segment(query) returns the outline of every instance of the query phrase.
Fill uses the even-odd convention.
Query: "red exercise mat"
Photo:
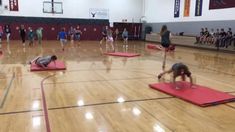
[[[30,71],[41,71],[56,70],[66,70],[66,68],[64,62],[57,60],[56,62],[55,60],[56,64],[55,66],[54,62],[51,62],[47,67],[47,69],[43,69],[42,67],[36,65],[35,63],[31,64]]]
[[[133,53],[119,52],[112,52],[108,53],[103,53],[106,55],[116,56],[125,57],[133,57],[140,56],[140,54]]]
[[[151,44],[147,44],[147,48],[150,49],[162,50],[162,48],[161,48],[157,45]]]
[[[176,82],[177,87],[181,88],[179,89],[175,89],[173,83],[162,83],[150,84],[149,86],[154,89],[161,91],[168,94],[182,99],[197,105],[204,107],[208,106],[215,105],[228,102],[235,101],[235,96],[231,95],[227,93],[222,92],[206,87],[198,85],[194,85],[193,88],[190,88],[190,83],[188,82]]]

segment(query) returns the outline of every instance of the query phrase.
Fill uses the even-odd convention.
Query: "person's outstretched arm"
[[[37,59],[41,57],[42,56],[39,56],[35,58],[29,62],[31,64],[37,60]]]

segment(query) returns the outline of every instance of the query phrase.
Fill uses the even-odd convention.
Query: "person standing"
[[[105,27],[102,31],[102,38],[100,42],[100,48],[104,40],[105,42],[107,39],[107,32],[109,28],[107,27],[109,26],[105,26]]]
[[[126,48],[128,48],[128,32],[126,28],[124,28],[124,30],[122,34],[122,36],[124,43],[123,47]]]
[[[30,26],[29,29],[28,36],[29,42],[29,46],[33,46],[34,44],[34,33],[32,28]]]
[[[36,31],[37,38],[38,40],[38,44],[40,44],[41,46],[42,40],[42,35],[43,37],[42,32],[43,28],[41,27],[39,27]]]
[[[24,26],[25,25],[21,25],[19,31],[22,42],[23,46],[25,46],[25,40],[26,34],[26,30]]]
[[[62,28],[60,32],[58,34],[58,39],[59,39],[61,44],[62,50],[62,51],[66,50],[64,49],[67,39],[67,35],[65,31],[65,28]]]
[[[0,50],[2,46],[2,41],[3,31],[2,26],[0,26]]]
[[[171,33],[167,28],[166,24],[165,26],[164,24],[161,29],[160,33],[161,39],[160,37],[161,41],[161,45],[164,47],[165,51],[164,49],[164,53],[163,66],[162,64],[163,71],[165,69],[166,59],[166,53],[171,43],[170,39]]]
[[[11,30],[9,25],[5,25],[4,31],[5,31],[6,36],[7,40],[7,44],[9,44],[10,40]]]

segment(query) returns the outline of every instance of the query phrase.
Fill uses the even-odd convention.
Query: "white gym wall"
[[[203,0],[203,3],[202,16],[196,17],[195,14],[195,0],[191,0],[190,13],[190,17],[183,17],[184,5],[184,0],[180,0],[181,7],[180,10],[180,17],[178,18],[174,18],[174,4],[175,0],[144,0],[145,2],[145,14],[148,23],[154,23],[167,22],[194,21],[212,21],[231,20],[235,20],[234,14],[235,10],[235,8],[231,8],[214,10],[209,10],[209,0]]]
[[[0,15],[11,16],[21,16],[42,17],[50,17],[71,18],[89,18],[89,10],[90,8],[94,8],[109,9],[109,12],[110,22],[121,22],[123,18],[124,19],[127,19],[128,22],[139,22],[142,15],[142,10],[143,0],[53,0],[56,2],[63,2],[63,14],[56,14],[52,15],[52,14],[43,13],[42,8],[43,10],[43,1],[51,1],[49,0],[18,0],[19,2],[19,11],[17,12],[10,11],[4,10],[4,12]],[[9,8],[9,0],[3,0],[3,6],[7,5]]]

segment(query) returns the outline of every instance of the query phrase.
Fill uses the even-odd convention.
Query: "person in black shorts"
[[[203,41],[204,44],[207,44],[209,41],[210,34],[207,28],[205,28],[204,36]]]
[[[224,47],[225,45],[225,41],[227,34],[222,27],[219,37],[219,47]]]
[[[102,41],[106,41],[107,40],[107,36],[108,26],[104,26],[106,27],[102,30],[102,40],[100,42],[100,46],[101,48],[101,44],[104,42]]]
[[[25,46],[25,40],[26,34],[26,30],[24,26],[25,25],[21,25],[19,31],[22,42],[23,46]]]
[[[161,40],[161,45],[165,48],[164,53],[164,58],[162,68],[165,69],[166,59],[166,53],[171,43],[170,38],[171,34],[170,30],[169,32],[166,25],[163,25],[160,32]]]
[[[233,29],[229,28],[226,35],[225,40],[225,46],[227,49],[230,44],[231,46],[233,35],[232,30]]]
[[[176,63],[171,67],[172,68],[168,70],[163,72],[158,75],[158,79],[162,79],[160,78],[165,74],[173,73],[173,82],[174,84],[176,79],[178,76],[182,76],[181,77],[183,81],[187,80],[185,78],[186,75],[190,80],[191,87],[193,84],[193,80],[191,74],[191,73],[186,65],[182,63]]]
[[[80,41],[81,37],[82,31],[81,31],[79,26],[77,26],[77,28],[75,30],[75,40]]]
[[[57,60],[57,57],[54,55],[50,56],[41,57],[43,56],[41,56],[37,57],[30,62],[30,64],[34,63],[38,66],[43,68],[46,69],[48,65],[52,62],[54,62],[55,66],[56,65],[55,60]]]
[[[11,29],[9,25],[5,25],[4,30],[4,31],[6,35],[7,41],[8,46],[9,45],[11,32]]]
[[[196,36],[196,40],[195,44],[201,43],[204,35],[204,28],[201,28],[200,36]]]

